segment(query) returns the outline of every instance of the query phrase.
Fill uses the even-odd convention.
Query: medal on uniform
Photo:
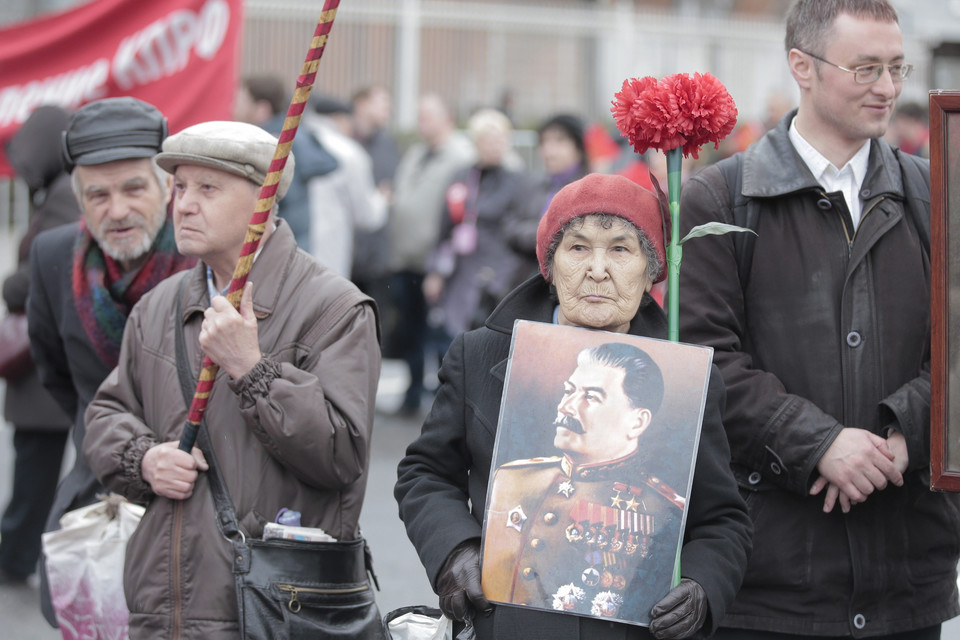
[[[608,591],[602,591],[595,596],[591,604],[591,614],[595,616],[608,617],[615,617],[623,603],[623,598],[618,594]]]
[[[506,525],[509,528],[513,528],[519,532],[522,532],[522,528],[527,518],[521,506],[519,505],[508,511]]]
[[[599,571],[591,566],[583,570],[581,577],[581,580],[586,586],[593,587],[599,584],[601,576]]]
[[[575,609],[576,605],[580,603],[585,597],[585,591],[571,582],[560,587],[552,596],[552,606],[554,610],[563,611],[570,611]]]

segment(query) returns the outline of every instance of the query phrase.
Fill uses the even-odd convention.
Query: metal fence
[[[752,20],[681,15],[673,11],[646,9],[632,2],[530,2],[426,0],[352,0],[341,5],[318,76],[317,89],[345,98],[362,84],[379,83],[393,90],[397,127],[403,131],[414,127],[417,97],[435,91],[448,101],[462,120],[478,106],[504,107],[519,126],[531,126],[555,111],[571,111],[593,119],[609,119],[609,101],[626,77],[649,75],[659,76],[680,71],[709,71],[723,80],[747,117],[759,116],[768,95],[773,91],[793,92],[782,51],[782,28],[780,17]],[[315,24],[317,3],[309,0],[294,1],[248,0],[241,69],[243,73],[272,73],[290,79],[292,88]]]

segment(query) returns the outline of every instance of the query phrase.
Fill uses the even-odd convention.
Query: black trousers
[[[60,475],[64,451],[68,436],[68,431],[38,431],[15,429],[13,440],[15,456],[13,470],[13,486],[10,501],[0,520],[0,568],[14,576],[22,577],[32,574],[36,569],[41,547],[41,536],[53,501]]]
[[[397,317],[393,338],[401,351],[402,357],[408,366],[410,374],[410,384],[406,392],[403,407],[412,410],[419,409],[424,389],[425,357],[427,334],[427,305],[422,288],[425,274],[405,271],[393,274],[391,281],[392,296],[396,307]]]
[[[711,636],[712,640],[849,640],[850,636],[819,636],[799,635],[726,628],[719,628],[715,635]],[[901,633],[872,637],[869,640],[941,640],[941,625],[936,625],[931,627]]]

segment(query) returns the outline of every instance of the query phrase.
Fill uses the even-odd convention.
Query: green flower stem
[[[667,295],[668,309],[668,340],[679,343],[679,274],[682,255],[682,247],[680,243],[679,206],[681,182],[682,147],[666,151],[668,178],[668,197],[671,220],[671,236],[667,249],[668,287]],[[679,585],[680,580],[680,547],[678,547],[674,565],[673,586]]]
[[[668,196],[671,220],[671,235],[667,249],[668,288],[667,292],[668,312],[668,340],[675,342],[679,342],[679,275],[682,253],[682,248],[679,238],[680,231],[679,218],[679,205],[681,185],[682,148],[678,147],[665,152],[667,162],[668,180]]]

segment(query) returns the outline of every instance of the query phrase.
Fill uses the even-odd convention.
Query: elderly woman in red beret
[[[666,315],[648,293],[665,275],[664,214],[657,195],[620,176],[591,174],[560,189],[539,224],[536,249],[541,272],[507,295],[481,328],[457,336],[445,357],[440,373],[441,386],[420,434],[399,464],[395,495],[409,536],[421,558],[445,614],[461,624],[471,620],[478,639],[547,638],[687,638],[714,631],[740,585],[750,549],[751,525],[729,466],[729,449],[720,419],[724,391],[719,374],[712,370],[681,553],[681,582],[652,609],[650,628],[513,606],[497,606],[484,598],[480,577],[480,541],[505,372],[514,322],[520,319],[666,339]]]

